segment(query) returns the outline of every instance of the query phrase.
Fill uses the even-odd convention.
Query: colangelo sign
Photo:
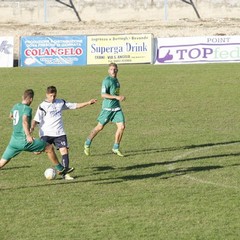
[[[22,36],[20,39],[20,66],[34,67],[43,66],[65,66],[82,65],[86,65],[86,41],[87,37],[79,35],[75,35],[71,36]]]
[[[209,36],[205,37],[196,37],[174,38],[159,38],[155,39],[156,43],[156,48],[154,60],[154,64],[175,64],[208,63],[235,62],[240,62],[240,36]]]

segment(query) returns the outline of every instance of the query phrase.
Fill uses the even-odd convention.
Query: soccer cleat
[[[70,174],[64,174],[66,175],[62,175],[62,178],[65,180],[74,180],[74,177],[71,177]]]
[[[90,146],[86,145],[84,145],[84,152],[86,156],[90,156]]]
[[[56,170],[57,174],[60,175],[64,175],[66,170],[66,168],[61,169],[63,170]]]
[[[119,149],[112,149],[112,152],[117,155],[121,157],[125,157],[124,156],[120,151]]]
[[[70,168],[65,168],[64,173],[66,174],[70,173],[74,171],[74,168],[72,167]]]

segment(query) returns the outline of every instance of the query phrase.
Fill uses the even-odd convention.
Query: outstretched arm
[[[97,99],[90,99],[92,100],[87,101],[89,102],[77,103],[76,109],[77,107],[77,109],[82,108],[89,105],[95,104],[97,101]]]

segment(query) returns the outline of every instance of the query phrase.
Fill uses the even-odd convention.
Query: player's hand
[[[118,100],[122,102],[122,101],[126,100],[125,96],[118,96],[117,99]]]
[[[90,105],[95,104],[97,101],[97,99],[91,99],[89,102]]]
[[[33,152],[33,154],[37,155],[41,154],[41,152]]]
[[[34,138],[30,135],[27,136],[27,141],[28,143],[32,143],[34,140]]]

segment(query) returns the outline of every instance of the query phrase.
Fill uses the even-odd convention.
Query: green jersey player
[[[13,130],[11,138],[9,143],[1,158],[0,163],[0,169],[4,166],[13,158],[19,154],[23,151],[38,153],[45,151],[51,161],[60,175],[65,174],[65,170],[63,166],[59,162],[52,146],[43,141],[39,139],[34,139],[31,135],[30,130],[32,115],[32,110],[30,106],[33,100],[34,95],[34,91],[31,89],[27,89],[24,93],[22,98],[22,102],[14,105],[10,112],[10,117],[13,121]]]
[[[117,129],[115,135],[115,141],[112,150],[113,153],[121,157],[125,156],[120,152],[119,148],[125,127],[125,120],[124,115],[121,108],[120,103],[125,100],[124,96],[120,95],[120,86],[119,82],[117,78],[118,68],[117,64],[110,62],[108,71],[109,75],[103,80],[102,84],[101,95],[103,99],[102,105],[102,109],[97,119],[98,123],[96,127],[92,130],[90,134],[86,140],[84,146],[84,152],[88,157],[90,154],[90,147],[93,139],[104,127],[108,122],[112,122],[116,123]]]

